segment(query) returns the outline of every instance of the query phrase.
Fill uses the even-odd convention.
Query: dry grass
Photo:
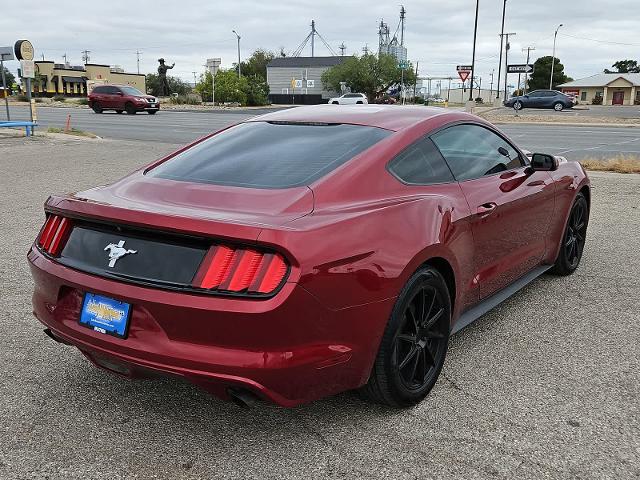
[[[93,138],[97,138],[97,135],[93,134],[93,133],[80,130],[73,128],[66,132],[64,129],[56,127],[49,127],[47,130],[48,133],[52,133],[65,134]]]
[[[615,157],[604,159],[585,159],[580,161],[586,170],[600,171],[608,171],[620,173],[640,173],[640,157],[620,155]]]

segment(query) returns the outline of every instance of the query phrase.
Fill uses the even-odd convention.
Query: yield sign
[[[469,71],[458,71],[459,76],[462,82],[465,82],[469,76],[471,72]]]

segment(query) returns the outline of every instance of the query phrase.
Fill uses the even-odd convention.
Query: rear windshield
[[[374,127],[339,124],[303,124],[272,122],[248,122],[228,129],[194,146],[148,172],[150,176],[182,181],[267,189],[287,188],[309,184],[321,177],[386,137],[393,132]]]

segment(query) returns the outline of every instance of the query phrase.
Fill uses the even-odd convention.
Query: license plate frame
[[[89,292],[85,292],[78,321],[80,325],[93,331],[123,339],[127,339],[132,309],[132,304],[106,296]]]

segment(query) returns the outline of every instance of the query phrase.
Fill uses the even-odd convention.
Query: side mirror
[[[533,171],[553,171],[557,170],[559,163],[556,157],[552,155],[540,153],[534,153],[531,158],[531,162],[530,166]]]
[[[118,96],[122,96],[124,95],[122,91],[118,91],[117,94]]]

